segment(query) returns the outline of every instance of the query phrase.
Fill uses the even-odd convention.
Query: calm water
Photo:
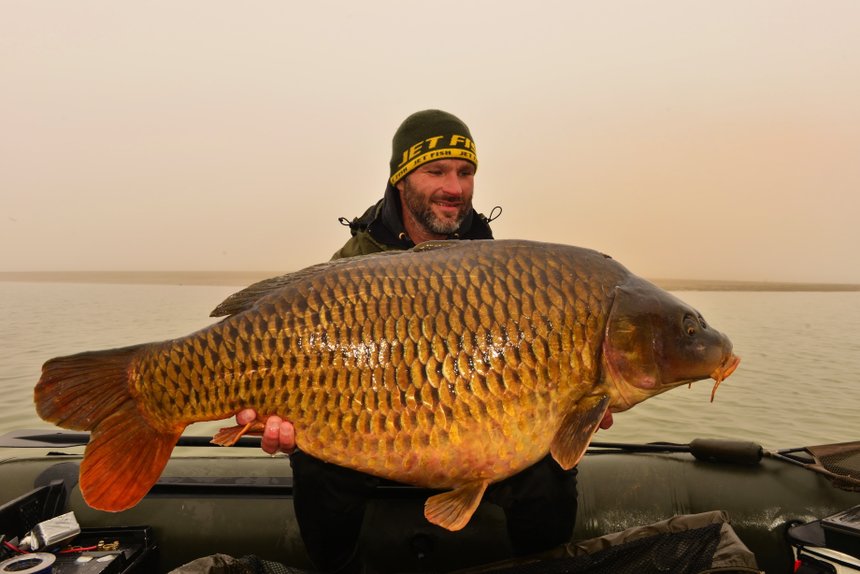
[[[715,403],[708,403],[712,382],[705,381],[672,391],[616,416],[614,428],[598,433],[598,440],[647,442],[660,440],[686,443],[695,437],[752,439],[771,449],[860,440],[860,293],[756,292],[699,292],[677,292],[677,296],[698,308],[714,327],[729,334],[742,361],[740,368],[719,387]],[[32,402],[32,392],[43,362],[55,356],[181,336],[212,323],[207,314],[237,287],[0,282],[0,393],[0,433],[19,428],[51,428],[37,417]],[[188,434],[210,434],[219,423],[192,425]]]

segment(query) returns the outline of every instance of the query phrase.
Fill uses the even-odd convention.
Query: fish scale
[[[633,327],[639,319],[654,322],[647,300],[670,307],[681,304],[601,253],[572,247],[521,241],[472,241],[425,244],[410,252],[390,253],[330,262],[257,284],[230,297],[213,314],[228,317],[189,336],[168,341],[55,359],[46,363],[36,391],[37,408],[45,419],[94,433],[88,450],[109,453],[84,459],[81,486],[89,503],[112,511],[135,503],[158,476],[178,435],[191,422],[226,418],[249,406],[262,415],[278,414],[294,422],[299,448],[323,460],[398,481],[429,487],[454,489],[454,496],[429,502],[428,518],[452,529],[463,527],[487,484],[518,472],[551,452],[563,466],[574,465],[607,409],[622,410],[665,388],[643,390],[637,376],[665,358],[646,356],[654,341],[634,344]],[[107,466],[111,450],[132,447],[142,452],[137,475],[124,477],[130,493],[119,492]],[[696,359],[696,378],[729,370],[730,345],[720,333],[705,347],[710,356]],[[451,523],[432,508],[449,504],[458,505]],[[93,398],[88,386],[117,396]],[[120,405],[114,414],[105,408]]]

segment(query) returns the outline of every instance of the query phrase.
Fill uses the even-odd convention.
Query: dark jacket
[[[332,256],[332,260],[390,250],[403,250],[413,248],[414,244],[406,234],[403,224],[399,194],[398,190],[389,184],[382,199],[366,210],[363,215],[348,222],[352,236],[341,249]],[[472,209],[459,229],[449,239],[493,239],[488,218]]]

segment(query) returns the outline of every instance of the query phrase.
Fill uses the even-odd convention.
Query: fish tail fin
[[[37,412],[45,420],[69,429],[91,431],[91,439],[86,448],[80,472],[80,486],[83,497],[90,506],[99,510],[118,511],[129,508],[141,500],[157,480],[185,426],[181,424],[169,429],[159,428],[141,411],[131,391],[129,379],[134,359],[145,345],[85,353],[52,359],[45,364],[34,394]]]

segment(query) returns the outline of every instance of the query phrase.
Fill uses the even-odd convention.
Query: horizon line
[[[12,282],[68,283],[127,284],[143,284],[233,286],[245,286],[262,280],[282,275],[290,272],[264,271],[0,271],[0,281]],[[860,291],[860,284],[848,283],[752,280],[646,278],[651,282],[664,289],[671,291]]]

